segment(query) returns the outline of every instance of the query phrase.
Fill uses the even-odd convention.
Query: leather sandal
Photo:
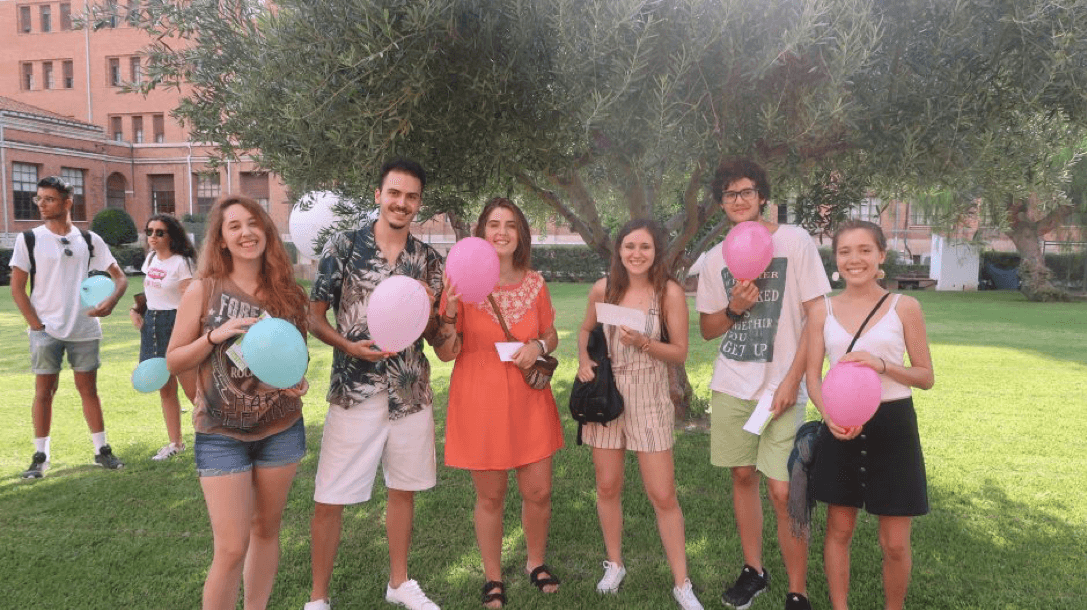
[[[544,587],[553,586],[559,586],[560,580],[554,576],[551,569],[545,564],[544,563],[532,570],[529,576],[530,582],[542,592],[548,593]],[[551,592],[557,592],[557,589]],[[541,577],[541,574],[546,575]]]
[[[505,606],[507,601],[504,582],[500,581],[486,581],[482,588],[482,603],[485,605],[494,601],[500,601],[500,608]]]

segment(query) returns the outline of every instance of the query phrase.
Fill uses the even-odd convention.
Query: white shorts
[[[324,424],[322,441],[316,477],[314,500],[322,504],[345,505],[368,501],[371,496],[378,465],[381,464],[387,488],[406,491],[418,491],[435,487],[436,480],[435,430],[432,407],[428,406],[419,412],[394,420],[389,419],[387,393],[382,392],[348,409],[331,404]]]

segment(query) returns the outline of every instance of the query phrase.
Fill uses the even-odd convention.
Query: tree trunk
[[[1005,232],[1013,242],[1021,258],[1019,267],[1020,289],[1028,300],[1037,302],[1056,301],[1067,301],[1070,295],[1056,287],[1050,282],[1051,272],[1046,266],[1042,249],[1042,236],[1052,230],[1072,212],[1071,206],[1058,206],[1050,211],[1039,221],[1032,220],[1028,213],[1030,200],[1026,199],[1011,200],[1008,205],[1009,221],[1009,229]]]
[[[676,421],[685,421],[689,414],[690,402],[693,396],[693,389],[688,378],[685,366],[682,364],[668,364],[669,382],[669,394],[674,406],[674,413]]]

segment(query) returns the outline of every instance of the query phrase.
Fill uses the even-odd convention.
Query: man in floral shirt
[[[442,288],[443,261],[437,251],[410,234],[410,225],[418,212],[426,179],[424,169],[412,160],[396,159],[383,166],[375,193],[379,216],[356,230],[335,234],[324,247],[311,293],[311,334],[335,348],[328,399],[330,406],[325,422],[315,490],[315,512],[311,526],[313,587],[305,610],[328,610],[329,587],[340,538],[343,506],[369,500],[379,462],[383,470],[388,493],[386,520],[390,559],[390,578],[386,591],[386,601],[413,609],[435,610],[439,607],[427,598],[416,581],[407,578],[407,560],[412,530],[414,493],[436,485],[436,467],[430,367],[423,353],[422,338],[399,353],[381,352],[370,338],[366,315],[370,295],[381,281],[395,274],[420,280],[436,300]],[[433,345],[436,341],[436,313],[422,336]],[[325,315],[331,306],[335,316],[335,329],[330,325]]]

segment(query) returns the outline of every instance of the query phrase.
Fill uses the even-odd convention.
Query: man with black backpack
[[[14,252],[10,263],[13,300],[27,322],[32,370],[36,377],[35,394],[32,409],[35,451],[30,466],[21,476],[26,479],[41,478],[50,465],[50,431],[53,397],[57,388],[63,354],[67,354],[95,449],[94,463],[109,469],[117,470],[125,465],[113,454],[107,442],[100,400],[97,392],[96,373],[100,365],[99,345],[102,334],[99,318],[109,315],[127,288],[127,280],[102,238],[96,234],[76,228],[71,221],[72,189],[62,179],[51,176],[39,181],[34,201],[45,224],[17,235]],[[81,305],[81,286],[91,270],[108,272],[114,283],[114,291],[95,307],[88,309]]]

